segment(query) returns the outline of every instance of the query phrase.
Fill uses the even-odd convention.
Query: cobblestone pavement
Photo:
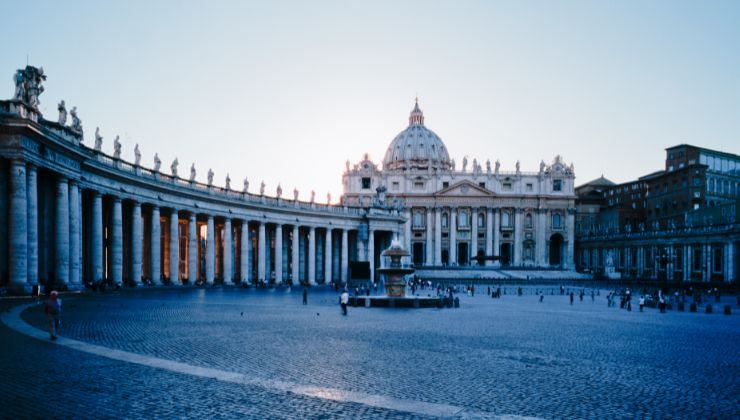
[[[733,316],[670,311],[665,314],[608,308],[604,295],[569,304],[566,296],[546,295],[543,304],[531,295],[492,299],[479,292],[475,297],[461,296],[460,310],[351,308],[348,317],[341,316],[335,292],[311,289],[308,306],[301,305],[300,290],[185,289],[165,291],[142,291],[65,297],[62,335],[93,344],[263,379],[464,407],[497,415],[511,414],[549,418],[740,417],[740,319],[735,305]],[[410,413],[189,376],[90,355],[23,336],[0,325],[0,370],[4,372],[0,388],[0,404],[10,416],[46,414],[55,409],[62,415],[151,417],[158,416],[346,417],[408,417]],[[24,311],[22,319],[39,328],[45,326],[41,307]]]

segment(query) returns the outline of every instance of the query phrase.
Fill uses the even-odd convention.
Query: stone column
[[[150,255],[150,268],[151,280],[154,285],[162,285],[161,276],[161,236],[160,213],[159,207],[153,205],[151,212],[151,218],[150,222],[151,226]]]
[[[69,275],[69,280],[77,289],[81,284],[80,260],[81,255],[80,238],[80,229],[81,225],[80,220],[80,210],[79,189],[76,182],[70,181],[69,186],[69,222],[70,252]]]
[[[449,223],[449,238],[450,242],[449,249],[449,265],[457,265],[457,248],[456,233],[457,217],[457,213],[456,208],[451,208],[450,212]]]
[[[477,260],[473,259],[477,257],[478,251],[478,207],[472,207],[470,212],[471,234],[471,240],[470,253],[471,259],[469,259],[470,263],[469,265],[477,265]]]
[[[68,182],[66,178],[60,176],[57,180],[55,234],[55,281],[59,284],[67,285],[69,281],[69,209]]]
[[[188,284],[195,285],[198,279],[197,260],[198,256],[197,245],[198,244],[197,237],[197,218],[195,213],[190,212],[188,222],[188,238],[187,259],[188,263],[187,274]]]
[[[34,165],[28,164],[26,170],[26,175],[27,185],[26,189],[27,201],[27,285],[30,286],[38,284],[38,191],[37,170]]]
[[[111,278],[114,284],[119,285],[123,283],[123,240],[122,215],[122,205],[120,197],[114,197],[113,204],[111,226],[111,252],[112,256],[111,261]]]
[[[404,248],[408,251],[406,252],[411,252],[412,222],[413,224],[411,209],[408,209],[405,213],[407,220],[404,226]]]
[[[134,284],[139,285],[141,284],[142,274],[142,259],[143,237],[143,228],[141,208],[141,204],[136,201],[133,205],[131,227],[132,225],[131,244],[131,277]]]
[[[537,209],[536,242],[536,248],[537,264],[540,266],[547,266],[550,264],[546,260],[546,240],[547,218],[547,211],[544,209]]]
[[[374,230],[369,228],[368,243],[368,260],[370,264],[370,272],[371,282],[375,283],[375,267],[374,252],[375,254],[374,245]]]
[[[170,215],[169,222],[169,265],[170,281],[173,286],[179,286],[181,285],[179,273],[179,217],[177,209],[173,208]]]
[[[11,164],[10,186],[11,184],[10,199],[9,230],[9,279],[11,288],[18,291],[29,291],[27,258],[28,252],[28,234],[27,181],[26,165],[22,160],[12,159]]]
[[[493,212],[492,208],[488,208],[486,214],[486,256],[493,256]],[[489,266],[493,264],[493,261],[487,259],[485,265]]]
[[[575,209],[569,208],[567,212],[567,259],[566,263],[565,268],[572,270],[576,269],[575,268],[574,257],[575,233]]]
[[[327,227],[325,235],[325,241],[324,264],[325,284],[329,284],[332,280],[332,263],[333,257],[332,246],[332,229],[329,227]]]
[[[234,283],[233,270],[232,268],[233,264],[233,255],[232,222],[230,218],[226,218],[224,222],[223,257],[223,278],[224,284],[229,283]]]
[[[501,212],[499,208],[495,209],[494,220],[493,243],[493,255],[497,257],[500,256],[500,218]],[[500,260],[494,260],[494,266],[500,266]]]
[[[433,233],[433,217],[431,208],[426,208],[426,233],[425,258],[424,265],[430,266],[434,265],[434,256]]]
[[[434,266],[442,266],[442,231],[441,222],[442,208],[434,208],[435,216],[434,239]]]
[[[690,278],[691,269],[690,252],[690,247],[688,244],[684,244],[682,248],[683,258],[683,281],[688,281]]]
[[[348,279],[349,250],[348,245],[348,233],[347,229],[342,229],[341,267],[341,281],[346,283]]]
[[[316,242],[315,227],[311,226],[309,229],[308,246],[309,246],[308,255],[308,281],[310,285],[316,285]]]
[[[725,245],[726,249],[726,255],[725,259],[726,263],[726,269],[725,282],[734,282],[735,280],[734,253],[734,243],[730,241]]]
[[[283,280],[283,235],[282,224],[277,224],[275,230],[275,277],[276,275],[275,284],[282,284]]]
[[[249,230],[248,221],[243,218],[242,223],[240,241],[240,278],[242,282],[249,283],[249,247],[251,246],[251,242],[249,239]]]
[[[291,245],[292,249],[291,267],[292,271],[291,272],[292,281],[295,285],[300,283],[300,242],[299,225],[293,225],[292,237],[292,241]]]
[[[704,276],[702,281],[706,282],[711,279],[712,264],[711,263],[711,244],[703,244],[704,252]]]
[[[206,267],[206,281],[208,285],[213,285],[215,277],[215,228],[214,217],[208,214],[207,219],[206,253],[206,259],[205,263]]]
[[[522,266],[522,254],[523,250],[522,243],[522,211],[519,207],[514,210],[514,249],[513,262],[515,266]]]
[[[266,282],[270,280],[266,276],[266,229],[265,222],[259,222],[258,245],[258,280],[262,280]]]
[[[103,229],[102,206],[102,197],[100,193],[96,191],[93,191],[91,223],[91,248],[90,252],[91,256],[92,278],[91,280],[96,282],[103,280]]]

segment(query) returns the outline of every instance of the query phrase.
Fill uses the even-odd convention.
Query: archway
[[[420,266],[424,264],[424,244],[420,242],[416,242],[412,244],[412,252],[413,264],[416,266]]]
[[[550,238],[549,245],[549,264],[552,266],[562,266],[562,250],[564,239],[562,235],[558,233],[554,233]]]
[[[509,243],[502,243],[500,247],[500,261],[502,265],[507,266],[509,265],[511,261],[512,253],[511,244]]]

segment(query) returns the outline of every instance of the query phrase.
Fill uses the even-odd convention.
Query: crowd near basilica
[[[103,128],[84,127],[78,110],[59,98],[57,118],[44,117],[38,107],[47,77],[42,68],[27,66],[14,74],[15,91],[11,99],[0,101],[0,287],[16,292],[29,292],[41,285],[75,289],[102,282],[118,286],[205,284],[326,284],[353,280],[382,281],[375,269],[383,264],[380,253],[396,239],[411,253],[410,261],[421,276],[487,278],[591,278],[605,275],[656,279],[670,270],[670,281],[735,281],[739,228],[735,219],[740,167],[739,156],[696,148],[670,149],[666,170],[620,186],[604,178],[576,187],[574,164],[558,155],[534,168],[520,168],[520,163],[479,158],[454,160],[444,142],[428,125],[417,98],[408,118],[408,126],[392,139],[381,162],[365,154],[356,164],[348,161],[342,177],[343,193],[338,203],[318,202],[313,191],[302,201],[298,190],[283,195],[282,186],[251,185],[247,178],[233,183],[228,174],[216,174],[208,168],[206,184],[195,180],[199,168],[192,164],[186,177],[180,176],[177,159],[164,167],[158,155],[143,157],[138,144],[122,145],[118,136],[112,139],[114,155],[102,152],[103,142],[112,140]],[[135,162],[121,159],[121,147],[134,148]]]

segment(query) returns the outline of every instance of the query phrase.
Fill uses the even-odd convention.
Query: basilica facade
[[[574,219],[575,213],[574,168],[557,155],[549,165],[542,161],[538,171],[524,172],[517,161],[514,171],[503,170],[499,161],[482,163],[475,159],[471,162],[464,158],[459,168],[440,137],[426,126],[424,116],[417,101],[410,114],[408,126],[391,141],[382,162],[373,162],[367,154],[353,166],[348,160],[343,178],[343,202],[351,207],[370,208],[384,205],[401,210],[405,216],[402,239],[406,248],[410,250],[414,265],[427,267],[498,266],[574,269]]]

